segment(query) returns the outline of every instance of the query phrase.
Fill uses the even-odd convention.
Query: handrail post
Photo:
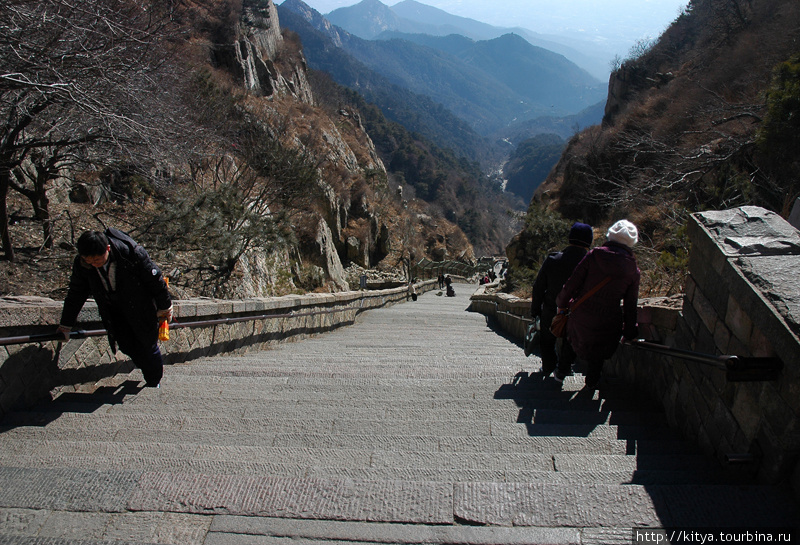
[[[727,363],[726,377],[729,382],[773,381],[778,379],[783,368],[783,363],[780,359],[773,357],[746,357],[732,356]]]
[[[633,347],[711,366],[726,372],[726,379],[730,382],[748,382],[777,380],[783,368],[783,363],[780,359],[773,357],[747,357],[731,355],[713,355],[690,351],[667,346],[640,339],[625,342]]]

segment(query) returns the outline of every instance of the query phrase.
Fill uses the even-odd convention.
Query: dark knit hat
[[[571,228],[569,234],[569,243],[587,248],[591,246],[594,237],[592,227],[584,223],[576,222]]]

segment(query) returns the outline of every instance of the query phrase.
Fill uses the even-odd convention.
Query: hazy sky
[[[624,54],[636,41],[647,38],[656,38],[679,14],[681,9],[687,5],[688,0],[416,0],[422,3],[447,11],[452,14],[470,18],[497,26],[508,27],[520,26],[539,33],[568,35],[575,37],[582,36],[593,42],[604,42],[617,53]],[[324,15],[335,9],[356,4],[361,0],[303,0]],[[388,7],[396,4],[400,0],[382,0]],[[284,0],[275,0],[278,4]]]

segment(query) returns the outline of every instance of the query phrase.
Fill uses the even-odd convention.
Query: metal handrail
[[[173,321],[170,325],[170,329],[176,329],[220,325],[276,318],[293,318],[335,313],[363,309],[363,297],[359,299],[361,306],[351,306],[335,309],[322,310],[296,313],[270,314],[263,314],[259,315],[186,322]],[[44,333],[19,336],[0,338],[0,346],[54,341],[65,341],[64,335],[60,333]],[[107,330],[103,329],[79,330],[71,331],[68,340],[107,335]]]
[[[730,382],[743,382],[777,380],[783,367],[783,362],[777,357],[751,357],[731,355],[712,355],[680,349],[640,339],[627,341],[626,344],[636,348],[658,353],[704,364],[726,372],[726,379]]]

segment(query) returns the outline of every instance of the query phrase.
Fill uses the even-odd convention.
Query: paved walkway
[[[0,544],[170,544],[240,545],[370,543],[503,543],[631,543],[631,528],[674,526],[786,526],[799,519],[793,503],[780,490],[751,484],[725,473],[668,429],[659,410],[610,390],[589,397],[581,393],[582,377],[570,377],[563,387],[536,374],[540,362],[535,356],[525,358],[520,347],[487,327],[483,316],[465,311],[472,286],[456,285],[457,298],[427,293],[414,302],[368,312],[352,327],[247,356],[209,358],[167,368],[161,389],[140,389],[134,373],[117,387],[91,395],[66,395],[28,411],[9,414],[0,426]]]

